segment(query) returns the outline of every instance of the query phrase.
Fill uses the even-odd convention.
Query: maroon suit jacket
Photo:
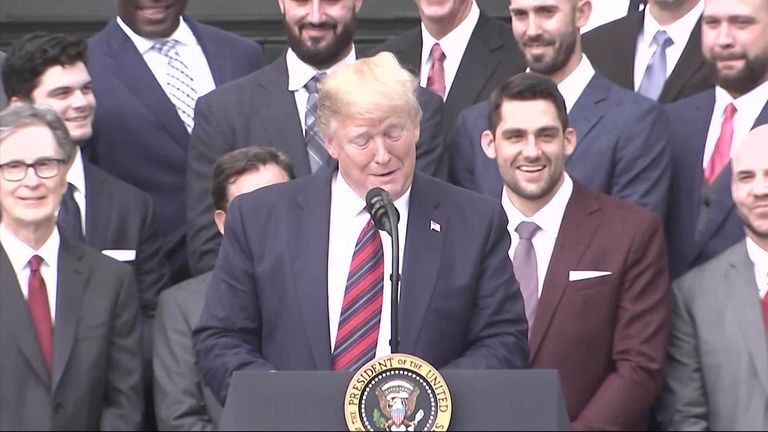
[[[633,204],[591,191],[574,181],[573,193],[568,203],[548,268],[530,337],[531,367],[559,369],[572,429],[645,430],[649,411],[662,386],[662,366],[665,355],[670,286],[662,225],[660,219],[650,211]],[[607,271],[609,275],[569,282],[569,271]]]

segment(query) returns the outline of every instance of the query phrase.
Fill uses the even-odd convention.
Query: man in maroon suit
[[[591,191],[564,173],[564,160],[577,144],[575,131],[569,127],[565,103],[554,82],[533,72],[513,76],[490,96],[489,129],[482,134],[482,148],[488,157],[496,160],[505,185],[498,193],[508,217],[512,242],[509,252],[524,297],[526,313],[529,323],[530,363],[533,368],[551,368],[559,370],[572,428],[576,430],[591,429],[626,430],[645,429],[649,410],[661,388],[667,328],[669,279],[662,226],[659,218],[650,211],[628,202]]]

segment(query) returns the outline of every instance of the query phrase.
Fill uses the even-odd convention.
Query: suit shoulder
[[[214,46],[220,49],[222,45],[237,49],[261,53],[262,49],[261,45],[254,41],[230,32],[220,29],[219,28],[188,19],[186,21],[192,21],[197,27],[201,34],[210,39],[214,42]]]
[[[420,41],[420,27],[415,27],[392,37],[370,50],[368,54],[372,56],[385,51],[393,53],[399,59],[403,52],[403,51],[414,50],[414,44],[419,43],[419,45],[416,49],[421,50]]]
[[[692,108],[709,103],[714,104],[715,94],[714,89],[709,89],[666,105],[665,109],[670,115],[685,114],[690,113]]]
[[[276,85],[275,80],[282,76],[277,63],[279,60],[262,68],[236,79],[228,82],[216,88],[198,100],[208,103],[219,101],[225,101],[225,106],[229,106],[232,100],[249,100],[258,102],[262,101],[261,98],[253,98],[253,92],[266,87]],[[287,76],[283,79],[287,82]]]
[[[448,202],[469,209],[474,212],[484,209],[495,211],[500,208],[500,202],[494,198],[463,188],[456,186],[436,178],[417,173],[419,180],[424,183],[424,189],[430,191],[431,194],[445,198]]]
[[[599,205],[602,211],[607,215],[609,220],[624,223],[631,221],[631,226],[641,227],[649,225],[658,225],[661,229],[661,220],[657,214],[648,208],[639,205],[633,202],[602,193],[596,192],[589,189],[585,185],[573,186],[580,189],[579,195],[581,195],[578,199],[587,202],[592,201]]]
[[[184,303],[192,297],[197,298],[204,298],[211,280],[212,272],[207,272],[179,283],[163,291],[160,295],[159,302],[177,304]]]
[[[488,101],[482,101],[466,108],[461,111],[458,118],[470,119],[474,120],[479,119],[487,122],[487,119],[490,108]]]
[[[85,163],[86,176],[91,176],[93,180],[103,182],[107,191],[115,196],[119,197],[121,202],[127,202],[132,205],[139,203],[147,204],[151,202],[151,196],[147,193],[124,181],[106,172],[94,165]]]
[[[587,46],[598,48],[599,47],[605,47],[606,42],[610,43],[611,40],[616,37],[630,37],[629,15],[624,17],[605,23],[586,32],[582,35],[582,41],[586,49]]]
[[[741,254],[746,254],[746,247],[744,241],[740,241],[716,256],[690,270],[675,280],[673,286],[675,291],[685,297],[695,295],[693,293],[708,289],[708,287],[717,288],[721,285],[712,282],[717,280],[717,276],[722,274],[723,270],[733,261],[734,255]]]

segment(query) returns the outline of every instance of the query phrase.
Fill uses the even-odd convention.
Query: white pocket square
[[[569,271],[569,281],[576,281],[594,278],[605,276],[612,273],[608,271]]]
[[[102,250],[102,254],[110,257],[122,262],[134,261],[136,257],[136,250],[114,249],[105,249],[107,250]]]

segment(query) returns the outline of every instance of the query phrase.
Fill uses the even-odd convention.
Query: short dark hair
[[[71,35],[61,34],[42,33],[38,32],[26,35],[12,44],[7,54],[2,70],[2,80],[5,91],[9,98],[14,97],[25,100],[30,100],[33,92],[40,84],[40,77],[50,68],[54,66],[70,66],[81,62],[86,65],[87,55],[87,47],[83,39]]]
[[[492,92],[489,101],[489,113],[488,117],[489,129],[494,136],[501,121],[501,108],[504,101],[524,101],[545,100],[549,101],[555,106],[563,131],[568,128],[568,116],[565,102],[554,81],[543,75],[533,72],[524,72],[513,76]]]
[[[212,186],[211,194],[215,208],[226,212],[229,203],[228,192],[228,186],[243,174],[274,163],[285,172],[289,179],[295,179],[295,174],[293,166],[288,157],[283,153],[271,147],[263,147],[253,146],[232,151],[219,158],[213,167]]]

